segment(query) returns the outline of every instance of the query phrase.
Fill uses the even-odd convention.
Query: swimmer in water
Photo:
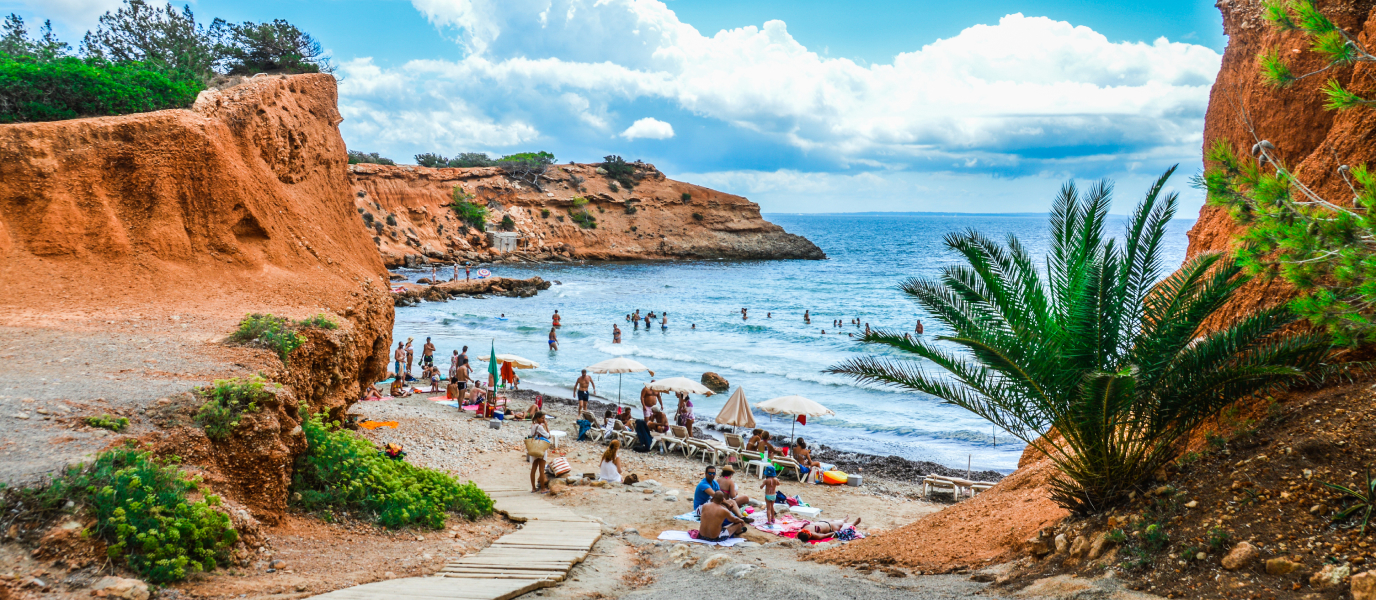
[[[766,318],[772,318],[772,314],[771,312],[767,312]]]
[[[690,329],[694,329],[695,331],[695,324],[690,324]]]
[[[667,331],[667,327],[668,321],[667,312],[661,315],[661,331]]]
[[[621,344],[621,331],[618,326],[614,324],[613,327],[613,343],[617,344]]]
[[[747,320],[748,318],[747,309],[742,307],[741,312],[743,320]]]
[[[557,351],[558,349],[558,342],[556,334],[556,330],[553,326],[549,333],[549,339],[548,341],[550,350]]]
[[[810,324],[810,309],[806,309],[804,315],[804,320],[805,324]]]

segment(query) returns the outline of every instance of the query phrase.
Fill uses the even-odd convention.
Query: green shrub
[[[596,228],[596,220],[595,216],[585,210],[583,211],[571,211],[569,215],[573,222],[586,229],[589,228]]]
[[[327,315],[322,313],[297,322],[296,325],[299,327],[311,327],[329,330],[335,330],[339,328],[339,324]]]
[[[576,197],[572,199],[572,203],[574,208],[581,208],[587,205],[589,202],[586,198],[582,197]]]
[[[390,159],[382,157],[377,152],[367,153],[360,151],[348,150],[348,164],[372,164],[395,165],[394,161]]]
[[[540,212],[542,218],[548,218],[552,212],[548,209],[546,209],[542,208]]]
[[[260,402],[273,398],[274,394],[266,389],[266,380],[256,374],[246,379],[234,378],[223,380],[215,380],[212,385],[199,391],[207,400],[200,409],[196,417],[196,422],[205,430],[208,437],[217,440],[222,440],[234,432],[243,413],[254,413],[261,410]],[[279,388],[281,384],[273,384]]]
[[[614,192],[618,192],[619,191],[619,187],[617,181],[613,181],[608,183],[610,191]]]
[[[68,467],[63,473],[42,486],[6,491],[3,504],[6,515],[19,510],[26,516],[52,517],[63,511],[79,512],[88,508],[96,522],[86,533],[104,539],[110,559],[121,561],[149,583],[159,584],[183,580],[191,573],[212,570],[221,565],[228,565],[230,551],[239,538],[227,515],[213,509],[221,503],[219,498],[200,489],[198,480],[189,478],[175,466],[176,457],[163,461],[142,450],[131,440],[122,446],[99,453],[93,463]],[[192,501],[189,496],[200,493],[204,499]],[[77,506],[68,509],[69,501]]]
[[[397,226],[397,221],[394,214],[389,214],[385,219],[387,226]]]
[[[701,213],[696,212],[692,213],[692,218],[697,221],[701,221],[705,218],[704,217]]]
[[[565,221],[565,217],[562,215],[556,215],[555,219],[557,220],[555,221],[561,222],[561,223]]]
[[[50,121],[89,116],[119,115],[190,106],[204,86],[198,79],[171,77],[147,68],[140,63],[113,63],[92,59],[86,60],[70,57],[44,62],[28,57],[14,57],[0,53],[0,123]]]
[[[294,499],[306,511],[342,510],[355,512],[391,529],[412,525],[438,529],[443,527],[447,513],[456,512],[471,519],[491,514],[494,502],[472,482],[461,484],[452,476],[439,471],[417,467],[403,461],[385,458],[373,443],[339,427],[337,422],[326,424],[318,413],[309,417],[302,425],[308,443],[307,452],[297,459],[293,481]]]
[[[509,230],[515,227],[515,222],[513,218],[508,215],[504,215],[501,221],[501,227],[505,230]]]
[[[480,231],[486,231],[486,222],[489,212],[487,207],[471,202],[474,196],[463,192],[461,187],[455,186],[451,192],[451,207],[461,221]]]
[[[638,208],[634,205],[629,203],[627,203],[624,210],[625,214],[632,215],[636,214],[638,212]]]
[[[371,213],[367,212],[360,208],[361,213],[361,217],[365,223],[368,227],[372,227],[374,222],[374,217]]]
[[[683,203],[687,203],[691,202],[692,197],[690,193],[685,192],[681,194],[681,200]]]
[[[88,426],[101,428],[116,432],[123,431],[129,424],[129,419],[124,417],[115,417],[108,414],[104,414],[99,417],[86,417],[85,422]]]
[[[634,187],[638,176],[635,166],[625,161],[622,157],[614,155],[604,156],[604,162],[598,165],[604,170],[607,178],[613,180],[609,185],[614,192],[618,190],[617,184],[629,190]]]
[[[295,331],[295,326],[290,319],[255,313],[247,316],[240,323],[239,329],[230,336],[232,340],[247,344],[256,344],[276,351],[285,363],[290,353],[305,343],[306,339]]]

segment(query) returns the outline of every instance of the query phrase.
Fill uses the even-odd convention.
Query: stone
[[[677,496],[671,495],[665,495],[662,499],[668,502],[674,502],[678,499]]]
[[[1282,557],[1268,559],[1265,564],[1265,569],[1268,575],[1276,576],[1289,574],[1302,566],[1302,565]]]
[[[1034,556],[1039,557],[1048,554],[1053,550],[1047,539],[1039,534],[1030,538],[1024,542],[1024,548],[1026,552]]]
[[[685,558],[689,553],[689,549],[687,545],[682,543],[679,543],[670,548],[669,553],[670,557],[677,560]]]
[[[92,591],[104,591],[106,596],[126,600],[147,600],[151,595],[147,584],[140,580],[109,576],[98,580],[92,587]]]
[[[394,572],[390,571],[386,571],[385,573],[384,571],[383,577],[388,579],[395,578],[396,576]]]
[[[1194,500],[1192,500],[1184,505],[1188,508],[1196,508],[1198,505],[1198,501]]]
[[[701,568],[702,571],[709,571],[716,568],[727,565],[731,562],[730,558],[724,554],[714,554],[703,561]]]
[[[1350,580],[1350,589],[1353,600],[1376,600],[1376,571],[1368,571],[1352,576]]]
[[[1309,582],[1312,587],[1321,590],[1328,590],[1337,588],[1351,573],[1351,567],[1348,565],[1337,565],[1327,564],[1319,572],[1315,573],[1310,577]]]
[[[1055,552],[1058,554],[1065,554],[1069,548],[1069,541],[1064,533],[1056,535],[1054,539]]]
[[[730,384],[725,378],[714,372],[704,372],[701,377],[701,383],[706,387],[716,392],[720,393],[729,390]]]
[[[1088,558],[1091,560],[1097,559],[1114,546],[1114,542],[1108,539],[1108,532],[1102,532],[1095,536],[1090,548]]]
[[[727,576],[738,578],[743,577],[756,567],[752,565],[741,564],[743,565],[734,565],[724,569],[723,573]]]
[[[287,568],[287,561],[280,559],[276,559],[269,562],[269,567],[275,569],[283,569]]]
[[[1074,558],[1082,557],[1088,549],[1089,541],[1085,536],[1081,535],[1075,538],[1070,548],[1070,556]]]
[[[1221,561],[1223,568],[1229,570],[1235,570],[1240,569],[1246,566],[1256,559],[1259,553],[1256,548],[1247,542],[1241,542],[1234,547]]]

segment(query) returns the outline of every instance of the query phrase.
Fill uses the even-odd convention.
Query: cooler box
[[[789,509],[789,511],[800,516],[811,519],[815,519],[822,511],[820,508],[803,506],[794,506]]]
[[[850,474],[846,483],[846,485],[851,486],[859,486],[863,485],[863,476],[858,474]]]
[[[501,429],[503,421],[499,419],[494,419],[489,422],[490,429]]]

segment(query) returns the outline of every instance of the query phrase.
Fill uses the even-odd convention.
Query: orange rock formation
[[[521,241],[516,255],[540,260],[581,259],[610,260],[732,258],[736,259],[825,258],[825,254],[811,242],[761,218],[759,205],[742,197],[668,179],[651,164],[637,165],[642,178],[633,189],[611,190],[612,181],[597,173],[596,165],[554,165],[541,180],[541,189],[510,179],[498,168],[436,168],[359,164],[350,166],[350,178],[355,187],[356,221],[374,239],[388,267],[422,262],[426,259],[484,261],[493,257],[487,236],[460,222],[450,206],[455,188],[490,209],[488,231],[496,231],[503,217],[510,216]],[[585,209],[596,221],[596,228],[579,226],[572,217]],[[577,197],[588,201],[585,206],[574,206]],[[397,225],[387,224],[389,215]],[[364,214],[375,226],[363,221]]]

